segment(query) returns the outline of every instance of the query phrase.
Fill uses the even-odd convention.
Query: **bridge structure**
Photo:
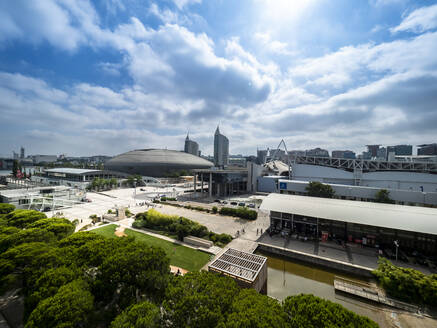
[[[420,172],[423,173],[432,173],[437,174],[437,162],[429,161],[385,161],[373,160],[351,159],[324,157],[301,156],[297,155],[291,163],[324,166],[345,170],[354,173],[358,179],[359,175],[364,172],[389,171]]]

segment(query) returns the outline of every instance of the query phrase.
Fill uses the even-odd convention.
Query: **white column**
[[[195,172],[194,177],[194,196],[196,199],[197,185],[197,175]]]
[[[212,172],[210,172],[209,179],[209,197],[212,198]]]
[[[201,197],[203,197],[204,190],[203,185],[204,181],[203,180],[203,173],[201,173]]]

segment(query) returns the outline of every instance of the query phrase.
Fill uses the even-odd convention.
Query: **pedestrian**
[[[260,234],[264,233],[263,232],[262,228]]]
[[[244,235],[245,232],[245,229],[243,227],[242,231]]]
[[[257,233],[256,233],[258,236],[259,229],[257,227]]]

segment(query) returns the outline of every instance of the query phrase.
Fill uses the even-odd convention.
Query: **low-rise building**
[[[91,181],[95,178],[107,179],[116,178],[116,179],[125,177],[128,175],[121,173],[112,171],[104,170],[81,169],[73,168],[54,168],[52,169],[45,169],[42,174],[38,175],[33,175],[31,179],[36,182],[47,185],[63,185],[72,187],[76,187],[81,189],[85,189]]]
[[[434,255],[437,251],[437,209],[431,208],[354,201],[290,195],[271,194],[262,201],[260,210],[268,211],[270,216],[270,233],[279,232],[289,235],[324,241],[330,238],[371,247],[392,248],[396,240],[400,248],[404,250],[422,252],[426,254]]]
[[[74,188],[63,186],[51,186],[49,187],[23,188],[17,189],[6,189],[0,191],[0,203],[7,203],[12,204],[19,209],[33,209],[41,211],[45,211],[64,208],[65,207],[70,207],[75,204],[80,203],[86,196],[85,192]]]

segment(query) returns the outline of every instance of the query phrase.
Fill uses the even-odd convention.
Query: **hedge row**
[[[251,210],[245,207],[241,207],[235,208],[224,207],[219,210],[216,206],[213,206],[211,210],[209,209],[198,206],[184,205],[173,203],[168,203],[164,201],[154,200],[153,203],[160,203],[166,205],[188,209],[193,210],[210,213],[218,213],[222,215],[237,217],[244,219],[251,220],[257,220],[257,213],[255,210]]]
[[[183,240],[184,237],[190,235],[211,240],[218,246],[224,246],[232,240],[231,236],[227,234],[217,234],[208,230],[207,227],[183,217],[181,217],[174,215],[169,215],[163,214],[153,209],[151,209],[146,212],[137,214],[135,222],[133,223],[133,227],[142,229],[143,228],[168,232],[177,235],[179,240]]]
[[[257,218],[257,212],[253,210],[248,209],[244,207],[232,208],[226,207],[222,207],[218,212],[222,215],[226,215],[230,216],[237,217],[249,220],[256,220]]]
[[[386,290],[389,295],[404,301],[419,304],[437,306],[437,274],[426,275],[419,271],[414,269],[398,267],[394,265],[388,260],[384,258],[380,258],[378,268],[372,272],[378,279],[383,288]]]
[[[161,199],[159,199],[163,202],[168,201],[177,201],[177,199],[173,197],[161,197]]]

